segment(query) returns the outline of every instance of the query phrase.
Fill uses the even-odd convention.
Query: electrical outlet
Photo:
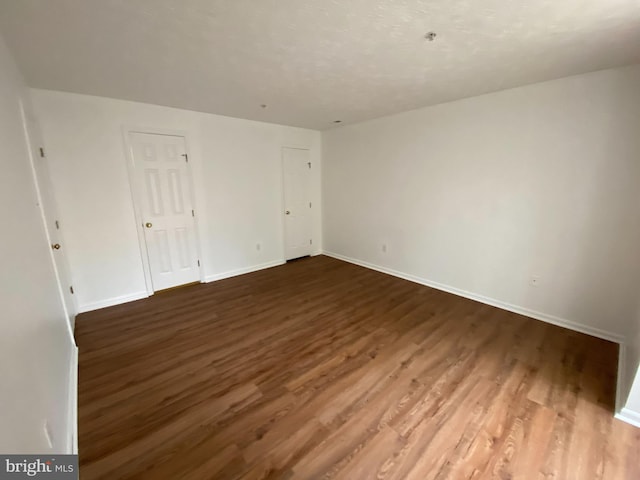
[[[540,282],[540,277],[536,275],[532,275],[530,278],[530,285],[534,287],[538,287]]]
[[[387,251],[387,246],[386,244],[382,244],[382,247],[381,248],[383,253],[386,253]]]
[[[48,420],[45,420],[43,428],[45,438],[49,446],[49,448],[53,448],[53,437]]]

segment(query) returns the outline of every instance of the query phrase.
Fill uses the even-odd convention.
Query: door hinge
[[[56,229],[58,229],[59,231],[60,227],[59,222],[57,219],[55,222]]]
[[[310,201],[309,203],[309,208],[313,207],[312,206],[312,204]]]
[[[308,168],[311,169],[311,162],[306,163],[308,164]]]
[[[200,265],[200,260],[197,260],[197,263],[199,267]]]
[[[185,159],[186,162],[188,162],[188,156],[185,152],[184,154],[181,154]]]
[[[192,217],[195,217],[195,213],[193,209],[191,210],[192,214]]]
[[[43,147],[40,147],[39,150],[40,156],[41,158],[45,158],[45,152]]]
[[[70,293],[73,294],[74,294],[74,291],[73,286],[70,286]]]
[[[312,245],[312,239],[310,239],[310,245]]]

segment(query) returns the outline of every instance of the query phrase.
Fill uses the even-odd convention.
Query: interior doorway
[[[195,282],[201,279],[199,252],[196,230],[194,198],[192,189],[189,160],[184,136],[134,131],[129,131],[128,136],[131,163],[130,168],[136,214],[143,253],[143,259],[151,285],[151,293],[160,290]]]
[[[312,228],[311,173],[310,151],[306,149],[283,147],[283,163],[284,201],[285,251],[285,259],[289,260],[310,255],[312,250]]]

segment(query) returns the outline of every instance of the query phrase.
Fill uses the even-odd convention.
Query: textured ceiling
[[[640,0],[194,0],[0,0],[0,28],[30,86],[119,98],[264,121],[320,129],[332,127],[334,119],[350,123],[450,100],[589,71],[640,62]],[[433,43],[423,38],[427,31],[438,32]]]

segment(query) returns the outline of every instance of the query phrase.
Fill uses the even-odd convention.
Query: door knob
[[[146,229],[147,228],[151,228],[153,226],[152,223],[148,222],[145,224]]]
[[[290,215],[290,211],[288,210],[286,210],[285,213],[286,215]]]
[[[52,247],[53,249],[58,250],[61,248],[60,244],[56,243],[57,244],[53,244]]]

